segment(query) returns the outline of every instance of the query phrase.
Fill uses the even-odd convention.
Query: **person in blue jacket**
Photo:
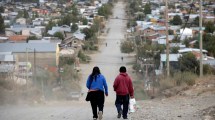
[[[108,96],[108,88],[105,77],[100,73],[100,70],[97,66],[93,68],[92,72],[89,76],[87,80],[86,85],[89,90],[87,91],[91,94],[91,98],[90,101],[92,109],[93,115],[93,119],[95,120],[99,119],[100,120],[102,119],[104,105],[105,97],[104,95]],[[99,111],[97,114],[97,106]]]

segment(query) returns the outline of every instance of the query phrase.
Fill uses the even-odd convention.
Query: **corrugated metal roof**
[[[12,52],[0,52],[0,55],[4,55],[9,54],[7,55],[12,55]]]
[[[34,52],[34,48],[36,51],[37,52],[56,52],[56,49],[57,43],[0,43],[0,52],[8,52],[19,53],[26,52],[26,48],[28,48],[28,52]]]
[[[8,62],[12,62],[15,61],[14,58],[14,57],[15,56],[11,55],[5,54],[7,55],[0,55],[0,61]]]

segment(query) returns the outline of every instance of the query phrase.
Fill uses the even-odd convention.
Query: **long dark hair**
[[[91,72],[90,78],[91,82],[95,77],[95,82],[96,80],[96,76],[99,74],[101,74],[100,71],[99,67],[95,66],[93,69],[92,74]]]

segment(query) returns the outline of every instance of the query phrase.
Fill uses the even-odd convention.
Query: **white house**
[[[61,25],[63,26],[56,26],[52,27],[52,30],[48,30],[48,34],[53,35],[57,32],[71,32],[71,30],[70,26],[66,25]]]
[[[192,38],[193,36],[192,29],[188,28],[184,28],[186,29],[180,29],[180,37],[181,35],[180,40],[183,40],[187,38]]]
[[[16,24],[17,23],[24,25],[26,24],[26,19],[24,18],[19,18],[16,20]]]
[[[183,55],[179,54],[169,54],[169,60],[170,64],[173,64],[178,62],[178,58],[179,58]],[[166,54],[160,54],[160,69],[161,71],[164,67],[166,63],[166,62],[167,59]]]

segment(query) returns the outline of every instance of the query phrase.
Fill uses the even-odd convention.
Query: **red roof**
[[[9,36],[9,40],[14,41],[26,41],[28,37],[28,36],[19,35],[15,35],[13,36]]]

